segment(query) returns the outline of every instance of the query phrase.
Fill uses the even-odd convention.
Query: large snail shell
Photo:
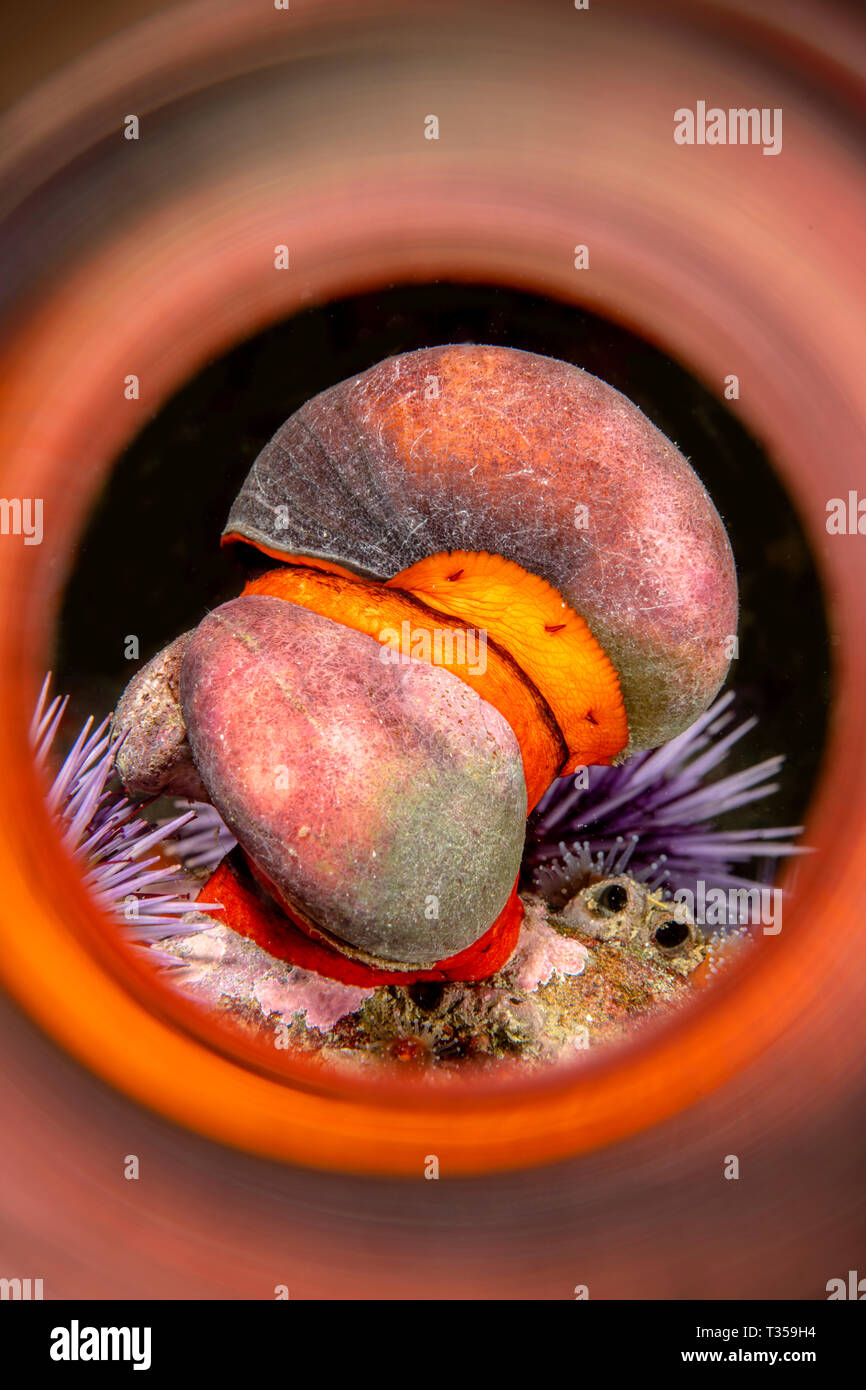
[[[503,910],[518,874],[525,832],[526,792],[518,743],[504,717],[449,670],[411,659],[398,665],[382,662],[383,647],[370,637],[279,598],[250,596],[234,600],[209,613],[190,638],[182,659],[179,694],[194,759],[213,802],[271,888],[316,936],[365,958],[428,967],[476,943]]]
[[[318,395],[293,414],[258,456],[230,513],[223,538],[248,541],[270,555],[318,558],[364,576],[386,580],[426,556],[446,550],[488,551],[502,555],[547,580],[586,621],[618,670],[629,722],[631,751],[657,745],[679,733],[706,707],[725,676],[737,617],[736,577],[726,531],[704,487],[684,457],[625,396],[591,375],[559,360],[501,347],[464,345],[429,348],[394,357]]]

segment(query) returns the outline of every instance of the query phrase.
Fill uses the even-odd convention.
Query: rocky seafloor
[[[351,1066],[375,1064],[376,1059],[452,1070],[470,1061],[494,1065],[504,1059],[538,1065],[579,1057],[594,1046],[622,1041],[635,1029],[685,1006],[695,990],[744,938],[706,941],[692,922],[673,917],[672,907],[625,874],[591,883],[556,910],[536,895],[524,895],[525,917],[515,954],[497,975],[478,983],[421,983],[363,988],[335,982],[271,957],[253,942],[212,918],[191,912],[185,923],[186,933],[158,943],[162,959],[171,958],[170,977],[176,988],[245,1034],[271,1043],[277,1051],[316,1054],[324,1061]]]

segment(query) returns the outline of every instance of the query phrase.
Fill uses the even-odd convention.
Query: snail
[[[736,571],[723,522],[690,464],[628,399],[600,380],[560,360],[499,346],[445,345],[395,356],[319,394],[291,416],[257,457],[230,512],[221,542],[240,557],[248,576],[243,591],[153,658],[130,682],[114,714],[119,778],[131,795],[175,794],[212,802],[239,842],[204,890],[225,907],[227,922],[278,956],[349,983],[486,979],[514,950],[523,910],[516,891],[527,815],[556,777],[661,744],[679,734],[707,707],[725,678],[737,615]]]

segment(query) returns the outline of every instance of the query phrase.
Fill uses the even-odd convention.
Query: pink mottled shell
[[[526,795],[520,752],[512,729],[497,711],[448,670],[413,660],[397,665],[382,660],[384,648],[369,637],[281,599],[248,595],[221,606],[203,620],[186,647],[181,673],[181,703],[193,757],[211,799],[248,854],[292,908],[313,927],[362,954],[407,965],[431,965],[464,949],[483,936],[506,904],[519,869],[525,829]]]

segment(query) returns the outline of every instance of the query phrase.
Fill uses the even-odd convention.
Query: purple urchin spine
[[[655,750],[639,754],[618,767],[593,767],[585,770],[587,786],[573,778],[554,782],[529,820],[524,861],[524,878],[542,897],[559,898],[587,878],[626,873],[664,895],[684,888],[694,893],[700,880],[708,888],[757,888],[769,881],[772,865],[781,858],[809,852],[791,842],[803,827],[737,830],[716,828],[715,821],[726,813],[773,794],[780,784],[775,779],[785,760],[779,755],[714,781],[706,780],[758,721],[752,717],[732,728],[734,693],[728,691],[681,735]],[[735,870],[755,863],[754,877]]]
[[[92,716],[87,720],[47,787],[46,803],[59,828],[62,843],[81,867],[85,884],[98,905],[127,929],[129,939],[140,944],[201,929],[201,924],[188,927],[180,920],[186,913],[220,911],[220,905],[194,903],[189,895],[198,890],[198,884],[184,875],[182,867],[161,865],[158,856],[143,857],[196,818],[194,809],[155,827],[139,816],[139,809],[110,786],[118,742],[111,735],[109,717],[96,726]],[[68,697],[49,698],[50,672],[43,683],[30,727],[29,738],[37,768],[46,769],[68,702]]]

